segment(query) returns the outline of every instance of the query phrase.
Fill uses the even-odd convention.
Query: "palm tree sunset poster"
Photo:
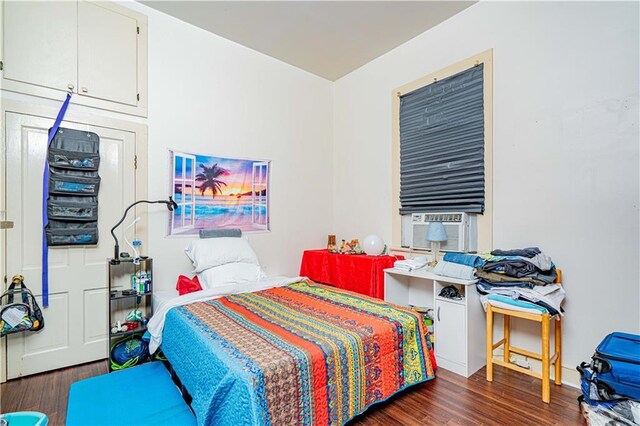
[[[269,231],[269,182],[270,162],[263,160],[236,159],[170,151],[173,198],[178,206],[171,216],[169,227],[171,235],[183,235],[188,236],[197,235],[201,229],[214,229],[239,228],[244,232]]]

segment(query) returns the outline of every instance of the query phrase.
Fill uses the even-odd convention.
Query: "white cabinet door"
[[[78,94],[108,100],[130,105],[137,105],[137,52],[138,46],[137,21],[133,18],[96,4],[81,0],[78,4]]]
[[[462,365],[466,365],[466,327],[465,308],[464,304],[436,299],[435,310],[436,321],[435,336],[436,341],[435,350],[437,358],[443,358],[449,361]]]
[[[75,2],[58,1],[52,2],[36,2],[4,1],[4,41],[3,78],[55,89],[67,90],[69,84],[76,86],[77,72],[77,6]]]

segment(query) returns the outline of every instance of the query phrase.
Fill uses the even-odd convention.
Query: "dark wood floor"
[[[350,426],[443,425],[579,425],[584,424],[576,401],[579,391],[566,386],[558,387],[552,385],[551,404],[544,404],[540,398],[540,381],[518,373],[495,366],[493,383],[486,382],[484,368],[468,379],[442,369],[438,370],[438,379],[419,385],[367,410],[367,412],[350,422]],[[27,411],[31,410],[47,413],[50,425],[64,425],[69,387],[75,381],[105,373],[107,369],[106,360],[13,380],[0,386],[0,412]]]

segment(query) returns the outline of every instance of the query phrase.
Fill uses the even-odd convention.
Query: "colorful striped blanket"
[[[192,406],[200,425],[342,425],[373,404],[384,400],[404,388],[433,378],[434,374],[425,339],[426,328],[419,315],[410,309],[392,305],[380,300],[309,282],[302,282],[252,293],[243,293],[171,309],[166,317],[162,348],[178,376],[193,398]]]

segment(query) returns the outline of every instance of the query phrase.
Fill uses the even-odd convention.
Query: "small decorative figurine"
[[[365,253],[364,252],[361,247],[358,239],[354,239],[348,242],[344,238],[341,242],[339,248],[336,244],[336,235],[329,235],[328,238],[327,250],[331,253],[342,254],[356,255]]]
[[[328,235],[328,237],[327,250],[330,252],[336,252],[336,236],[334,235]]]

